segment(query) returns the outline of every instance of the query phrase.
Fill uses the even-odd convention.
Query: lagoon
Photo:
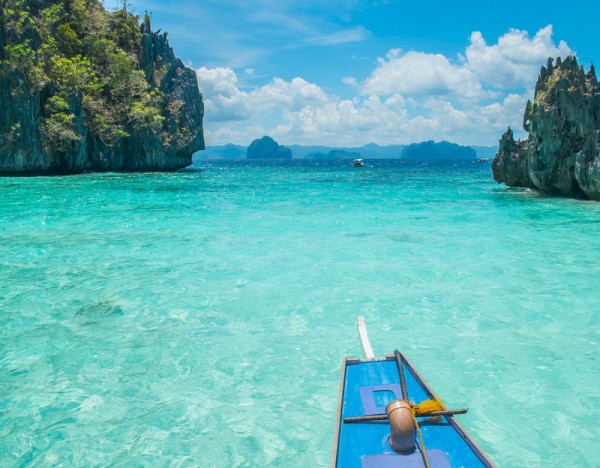
[[[600,429],[600,378],[597,351],[600,338],[600,203],[547,197],[529,190],[509,189],[493,182],[489,163],[380,160],[355,169],[347,162],[291,161],[287,162],[231,161],[197,162],[189,171],[167,174],[93,174],[71,177],[0,178],[0,466],[77,465],[329,466],[342,357],[360,355],[355,319],[365,315],[376,354],[402,350],[449,406],[471,408],[460,420],[498,466],[595,466]]]

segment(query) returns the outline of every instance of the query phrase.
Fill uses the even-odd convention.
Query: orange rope
[[[409,401],[411,406],[413,421],[419,436],[421,448],[421,454],[424,462],[425,468],[430,468],[426,452],[424,441],[420,427],[416,417],[419,416],[424,416],[431,413],[444,410],[445,408],[444,404],[441,401],[434,399],[424,401],[419,404],[415,404]]]

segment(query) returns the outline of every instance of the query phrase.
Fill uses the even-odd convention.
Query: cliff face
[[[193,153],[204,148],[202,97],[199,92],[195,73],[183,65],[169,45],[166,34],[152,32],[148,17],[140,25],[137,17],[126,11],[107,13],[97,0],[7,0],[0,10],[0,173],[77,173],[85,171],[169,171],[191,165]]]
[[[498,152],[492,164],[494,179],[509,186],[528,187],[552,194],[584,199],[600,200],[600,90],[593,65],[587,74],[574,57],[570,56],[563,61],[558,58],[555,65],[550,58],[546,67],[542,67],[536,86],[534,102],[528,102],[524,117],[524,129],[530,133],[526,141],[515,141],[510,127],[501,139]]]

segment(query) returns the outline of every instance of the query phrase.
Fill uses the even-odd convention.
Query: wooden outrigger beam
[[[374,359],[375,357],[374,353],[369,340],[366,325],[365,320],[363,316],[359,316],[357,320],[358,330],[362,348],[364,355],[366,359]]]
[[[349,417],[343,419],[344,423],[356,423],[376,421],[386,421],[388,418],[388,416],[384,414],[380,415],[371,415],[367,416]],[[464,414],[468,412],[468,408],[460,408],[462,409],[449,410],[437,411],[429,413],[423,414],[422,415],[417,413],[415,416],[418,417],[427,417],[448,416],[460,414]]]

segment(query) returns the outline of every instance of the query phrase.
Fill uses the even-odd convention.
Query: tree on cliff
[[[140,18],[132,13],[128,1],[124,0],[122,9],[112,12],[106,11],[98,0],[3,0],[0,9],[0,78],[14,89],[9,95],[14,106],[40,106],[39,132],[41,152],[69,157],[68,153],[87,151],[89,158],[102,160],[113,156],[118,147],[132,146],[124,142],[137,135],[141,141],[145,136],[167,152],[175,144],[180,147],[190,146],[192,152],[204,146],[201,134],[202,103],[200,97],[194,102],[199,118],[183,119],[180,113],[186,103],[180,96],[168,95],[178,83],[172,84],[184,67],[176,57],[152,56],[152,42],[161,40],[168,49],[163,55],[172,55],[165,38],[151,32],[149,16],[140,24]],[[0,133],[3,125],[10,127],[17,137],[24,123],[8,115],[0,116]],[[0,158],[7,145],[6,131],[0,135]],[[199,120],[199,128],[189,128],[188,124]],[[193,139],[199,140],[191,145]]]

